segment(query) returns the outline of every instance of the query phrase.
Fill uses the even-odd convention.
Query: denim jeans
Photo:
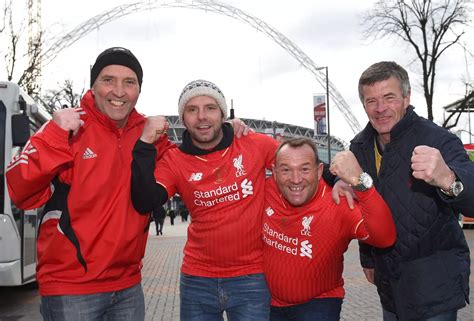
[[[270,307],[270,294],[263,274],[254,274],[235,277],[223,278],[201,277],[193,276],[182,273],[180,281],[180,294],[181,304],[180,311],[181,321],[223,321],[223,313],[225,310],[228,321],[265,321],[269,320]]]
[[[308,302],[301,304],[283,307],[272,306],[271,308],[270,321],[312,321],[316,320],[321,321],[339,321],[342,304],[342,298],[321,298],[319,299],[314,299]]]
[[[457,310],[455,310],[429,318],[421,320],[419,321],[456,321],[457,319]],[[384,309],[383,310],[383,321],[398,321],[396,314],[391,312]]]
[[[130,288],[118,291],[92,294],[82,295],[71,295],[45,296],[41,297],[41,304],[40,308],[44,321],[139,321],[144,320],[144,296],[141,284],[138,284]]]

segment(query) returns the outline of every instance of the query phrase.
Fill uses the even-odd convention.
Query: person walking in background
[[[170,224],[173,225],[174,225],[174,221],[176,216],[176,211],[171,208],[169,208],[168,211],[168,215],[170,219]]]
[[[152,215],[154,219],[156,228],[156,235],[163,235],[163,228],[166,215],[166,211],[163,206],[158,206],[152,211]]]
[[[333,159],[331,169],[344,182],[352,184],[359,201],[352,210],[346,202],[338,206],[331,199],[331,189],[322,179],[323,165],[319,159],[315,143],[309,138],[292,138],[283,142],[276,152],[273,176],[267,179],[265,187],[265,207],[263,215],[264,269],[272,297],[270,321],[297,321],[316,320],[339,321],[344,292],[342,275],[343,269],[343,256],[353,238],[378,247],[390,247],[395,241],[395,226],[388,207],[373,186],[370,176],[363,172],[353,154],[349,151],[337,153]]]
[[[146,126],[133,151],[132,178],[132,194],[133,204],[139,212],[145,213],[152,208],[164,203],[171,196],[178,192],[191,215],[180,278],[181,321],[222,320],[224,311],[230,321],[268,321],[270,297],[263,273],[261,225],[264,196],[265,169],[270,169],[278,143],[267,135],[252,133],[235,140],[231,127],[224,122],[227,116],[227,105],[222,91],[213,83],[205,80],[196,80],[186,85],[179,98],[178,111],[180,118],[186,129],[183,134],[183,143],[175,153],[166,153],[166,159],[155,163],[154,125]]]
[[[363,170],[373,177],[375,186],[390,207],[397,228],[397,241],[392,248],[380,250],[364,244],[360,245],[361,262],[368,280],[376,285],[383,308],[383,320],[388,321],[405,320],[456,321],[457,311],[465,306],[469,295],[470,253],[463,232],[458,223],[458,213],[474,217],[474,163],[470,161],[460,140],[457,136],[416,114],[410,102],[411,87],[407,72],[395,62],[382,61],[374,64],[364,71],[359,80],[359,96],[369,120],[364,130],[354,137],[350,146]],[[349,188],[340,180],[333,189],[333,196],[337,203],[339,190]]]
[[[55,111],[52,119],[33,135],[19,156],[12,160],[6,174],[9,193],[16,206],[24,210],[45,206],[39,221],[40,228],[37,238],[37,278],[41,300],[41,314],[46,321],[109,320],[144,320],[144,299],[141,283],[141,269],[149,227],[149,216],[137,214],[130,201],[130,186],[132,147],[142,132],[146,119],[135,110],[142,84],[143,72],[138,59],[127,48],[113,47],[102,52],[92,66],[90,80],[91,87],[80,101],[80,108],[68,108]],[[155,141],[159,157],[169,148],[173,146],[164,135],[159,135]],[[155,116],[157,122],[166,123],[165,117]]]
[[[188,221],[188,217],[189,213],[188,209],[183,205],[183,207],[181,209],[181,214],[182,222],[186,222]]]

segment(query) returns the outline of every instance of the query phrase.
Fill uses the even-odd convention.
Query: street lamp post
[[[330,119],[329,98],[329,81],[328,70],[328,66],[323,66],[325,67],[320,67],[315,70],[321,70],[325,69],[326,87],[326,105],[327,125],[327,134],[328,154],[328,164],[330,164],[331,160],[331,156],[330,129]]]
[[[328,164],[332,163],[331,162],[331,148],[330,137],[331,139],[330,130],[330,118],[329,99],[329,83],[328,70],[328,66],[325,67],[326,75],[326,109],[327,119],[327,130],[328,150]]]

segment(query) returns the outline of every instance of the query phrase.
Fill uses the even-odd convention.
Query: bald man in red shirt
[[[344,293],[342,273],[343,269],[343,255],[352,239],[356,239],[377,247],[390,247],[395,241],[396,233],[390,210],[373,186],[370,176],[363,172],[353,154],[349,151],[340,153],[335,156],[331,165],[331,171],[353,187],[358,201],[352,210],[346,201],[338,205],[332,201],[331,188],[322,179],[323,165],[319,160],[316,147],[310,138],[292,138],[282,143],[276,153],[273,178],[267,179],[265,188],[266,192],[263,225],[264,257],[264,270],[271,294],[271,321],[339,320]]]

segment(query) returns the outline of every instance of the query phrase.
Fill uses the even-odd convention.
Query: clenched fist
[[[455,180],[455,174],[446,164],[439,150],[435,148],[423,145],[420,145],[414,148],[411,159],[411,167],[413,171],[412,174],[414,178],[422,180],[431,185],[448,191],[451,185]]]
[[[145,125],[142,132],[140,139],[141,140],[146,143],[152,144],[158,140],[169,128],[169,124],[164,116],[148,116],[146,118]]]
[[[336,154],[333,158],[330,165],[330,169],[331,173],[339,177],[346,183],[354,186],[359,183],[359,177],[363,171],[358,162],[354,154],[350,151],[343,151]]]

